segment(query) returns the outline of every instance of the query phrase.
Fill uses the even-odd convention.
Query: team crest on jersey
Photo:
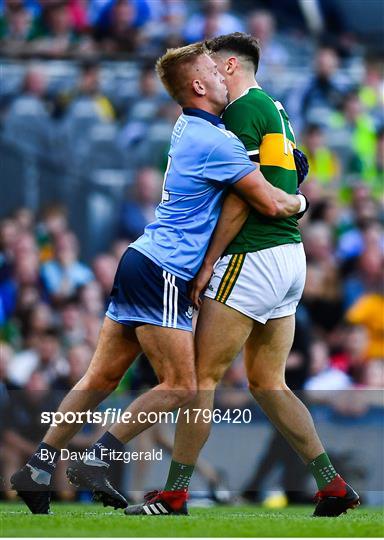
[[[180,116],[175,125],[172,133],[171,140],[171,144],[175,144],[179,141],[188,122],[186,119],[181,116]]]
[[[193,306],[191,306],[193,305],[189,306],[187,311],[185,313],[187,317],[191,319],[193,316]]]

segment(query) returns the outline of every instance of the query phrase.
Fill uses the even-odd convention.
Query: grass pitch
[[[35,516],[30,514],[21,503],[2,503],[0,507],[0,537],[169,537],[326,537],[384,537],[384,509],[360,508],[338,518],[311,518],[312,507],[291,507],[277,511],[273,511],[253,506],[247,506],[204,508],[191,508],[191,516],[161,516],[157,517],[145,516],[127,517],[120,511],[107,511],[98,505],[66,504],[53,504],[53,516]]]

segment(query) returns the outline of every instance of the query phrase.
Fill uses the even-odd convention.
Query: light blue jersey
[[[185,280],[191,280],[200,268],[212,234],[219,217],[225,189],[253,171],[256,167],[249,159],[243,143],[233,134],[226,130],[219,117],[198,109],[185,109],[175,124],[172,136],[167,168],[164,179],[162,200],[156,211],[156,220],[145,228],[144,234],[130,246],[139,251],[165,270]]]

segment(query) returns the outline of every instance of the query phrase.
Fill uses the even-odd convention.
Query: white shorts
[[[209,284],[204,295],[228,306],[261,323],[265,324],[268,320],[288,316],[295,313],[304,288],[306,273],[306,261],[303,243],[292,243],[245,254],[227,255],[220,259],[216,265]]]

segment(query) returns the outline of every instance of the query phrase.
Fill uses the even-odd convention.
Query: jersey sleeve
[[[250,161],[244,146],[238,138],[230,135],[212,149],[208,157],[204,167],[203,176],[209,180],[226,185],[235,183],[248,174],[252,172],[256,169],[255,165]]]
[[[235,102],[228,107],[224,113],[223,118],[224,123],[227,129],[234,133],[244,144],[248,154],[252,160],[252,156],[257,155],[265,133],[267,131],[265,111],[261,110],[257,107],[257,103],[244,102],[240,100]]]

